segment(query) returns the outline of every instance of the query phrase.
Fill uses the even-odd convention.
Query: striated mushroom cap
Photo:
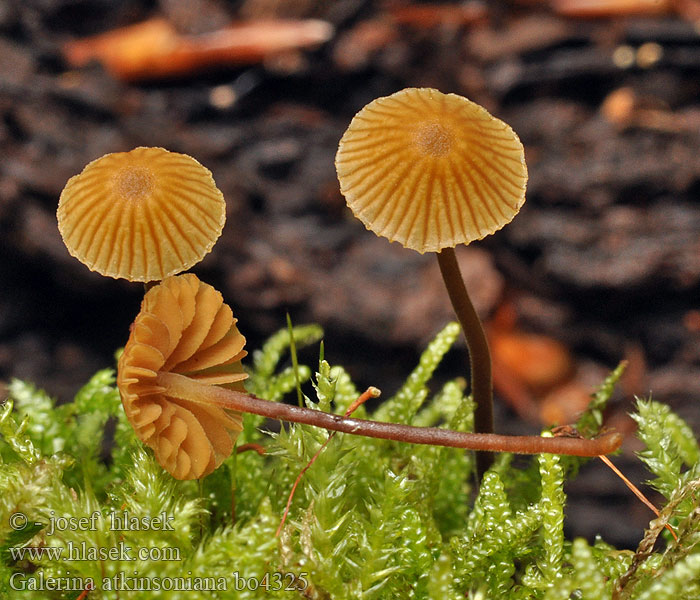
[[[505,123],[489,114],[483,107],[455,94],[445,94],[433,89],[408,88],[387,97],[376,99],[357,113],[340,141],[335,163],[342,193],[354,214],[373,232],[421,253],[438,252],[442,249],[472,242],[496,231],[512,220],[524,202],[527,177],[523,146],[514,131]]]
[[[57,210],[58,226],[69,252],[92,270],[107,276],[135,281],[155,281],[186,270],[198,262],[209,252],[220,235],[225,222],[225,203],[222,192],[216,187],[210,171],[189,156],[157,148],[140,147],[128,152],[108,154],[88,164],[80,174],[71,178],[62,192]]]
[[[156,378],[159,371],[183,374],[201,383],[243,390],[241,381],[246,378],[240,361],[247,353],[244,349],[245,339],[238,330],[231,310],[218,291],[191,273],[165,279],[146,293],[139,313],[131,327],[131,334],[119,361],[117,382],[125,412],[139,439],[152,448],[159,463],[177,479],[196,479],[211,473],[232,451],[234,441],[243,427],[240,413],[172,397],[158,383]]]

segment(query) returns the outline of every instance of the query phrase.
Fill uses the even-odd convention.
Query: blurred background
[[[499,432],[537,433],[544,424],[572,422],[609,370],[625,359],[629,364],[607,419],[629,437],[616,463],[639,485],[648,477],[633,454],[638,448],[628,416],[636,394],[669,403],[700,434],[700,0],[526,0],[440,3],[403,0],[125,0],[3,0],[0,11],[0,381],[16,377],[30,380],[66,401],[95,370],[113,365],[113,352],[124,343],[143,294],[143,286],[100,277],[69,256],[57,231],[55,213],[60,192],[68,178],[105,153],[152,145],[190,154],[210,169],[227,200],[228,222],[216,247],[193,271],[220,290],[233,308],[251,350],[284,324],[287,311],[295,323],[316,322],[324,326],[326,359],[346,366],[359,386],[375,385],[390,396],[412,369],[422,348],[452,316],[434,257],[423,256],[374,236],[353,218],[339,192],[333,163],[338,141],[353,115],[370,100],[406,87],[430,87],[467,96],[510,124],[524,143],[530,175],[526,204],[512,224],[481,242],[457,250],[473,298],[488,327],[493,352]],[[603,533],[607,542],[634,548],[652,514],[598,461],[592,461],[570,487],[568,525],[571,536]],[[466,374],[464,346],[452,350],[436,379]],[[317,347],[302,357],[315,367]]]

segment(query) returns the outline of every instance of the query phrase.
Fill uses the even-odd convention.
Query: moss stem
[[[484,329],[467,291],[456,257],[454,248],[446,248],[437,253],[438,264],[455,313],[460,323],[465,336],[469,352],[472,396],[476,406],[474,414],[474,428],[476,433],[494,433],[493,406],[493,393],[490,352]],[[477,453],[477,471],[480,478],[493,461],[491,456]]]
[[[174,398],[206,405],[215,405],[226,409],[256,414],[280,420],[306,424],[340,432],[410,443],[434,445],[492,452],[510,452],[524,454],[548,453],[581,456],[598,456],[612,452],[620,446],[622,439],[621,434],[611,433],[596,439],[585,439],[569,437],[510,436],[480,433],[468,433],[433,427],[416,427],[400,424],[348,418],[312,409],[264,400],[247,393],[200,383],[186,376],[168,372],[158,372],[157,383],[165,389],[165,394]]]

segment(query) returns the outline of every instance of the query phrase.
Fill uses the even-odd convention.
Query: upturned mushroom
[[[227,411],[215,405],[173,397],[159,375],[167,373],[185,376],[204,385],[215,385],[243,391],[242,382],[247,376],[243,371],[241,360],[247,353],[244,349],[245,339],[239,332],[231,310],[218,291],[191,273],[169,278],[146,292],[140,311],[131,328],[131,335],[119,360],[117,381],[126,415],[140,440],[152,448],[159,463],[177,479],[201,478],[214,470],[232,451],[234,442],[242,428],[241,413]]]
[[[594,440],[529,436],[507,436],[459,432],[441,428],[423,427],[348,418],[311,409],[264,400],[245,392],[242,383],[246,376],[241,367],[245,340],[236,327],[236,320],[218,292],[191,273],[168,278],[147,292],[118,365],[117,382],[126,414],[138,437],[153,450],[159,463],[177,479],[191,479],[203,477],[215,469],[232,451],[234,442],[241,429],[241,413],[246,412],[286,421],[302,423],[340,432],[412,443],[437,445],[495,452],[539,453],[544,452],[585,456],[595,456],[608,453],[620,446],[621,436],[613,432]]]
[[[220,235],[225,222],[225,203],[222,192],[216,187],[210,171],[188,155],[171,152],[161,148],[139,147],[131,151],[108,154],[88,164],[82,172],[69,180],[61,194],[57,212],[59,230],[70,253],[92,270],[111,277],[144,282],[159,280],[186,270],[198,262],[209,252]]]
[[[475,431],[485,433],[493,432],[491,358],[483,328],[465,287],[454,250],[457,244],[467,244],[493,233],[511,221],[524,203],[527,175],[523,146],[513,130],[477,104],[455,94],[445,94],[433,89],[408,88],[389,96],[374,100],[356,114],[340,141],[335,162],[341,191],[353,213],[372,232],[420,253],[435,252],[449,296],[466,338],[470,357],[472,394],[475,401]]]

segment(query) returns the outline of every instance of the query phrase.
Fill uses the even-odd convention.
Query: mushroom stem
[[[400,424],[348,418],[316,410],[260,399],[250,394],[217,386],[202,384],[184,375],[160,371],[157,376],[157,384],[166,390],[168,396],[196,403],[221,407],[226,409],[257,414],[275,419],[306,424],[340,432],[410,443],[434,445],[492,452],[510,452],[522,454],[553,453],[580,456],[600,456],[616,450],[622,442],[622,436],[617,433],[610,433],[596,439],[586,439],[569,437],[510,436],[480,433],[468,433],[433,427],[416,427]]]
[[[436,254],[442,276],[455,313],[460,323],[465,336],[469,352],[470,362],[472,396],[476,406],[474,414],[474,428],[476,433],[492,433],[494,429],[493,408],[493,393],[490,352],[484,329],[468,294],[456,257],[454,248],[445,248]],[[492,463],[490,456],[477,454],[477,470],[480,477]]]

